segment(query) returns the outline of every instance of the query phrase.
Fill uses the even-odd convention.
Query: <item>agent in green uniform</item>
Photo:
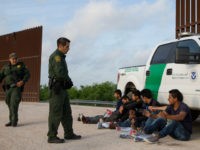
[[[49,84],[50,94],[51,96],[49,102],[49,120],[48,127],[49,125],[48,138],[48,143],[64,143],[64,140],[75,139],[79,139],[82,137],[79,135],[74,134],[72,126],[73,123],[72,114],[71,108],[68,95],[66,89],[70,89],[73,85],[73,84],[68,74],[68,70],[66,61],[65,60],[66,55],[69,50],[70,42],[71,41],[66,38],[62,37],[57,40],[57,50],[54,51],[51,55],[49,59]],[[57,131],[60,123],[61,123],[64,129],[64,135],[64,139],[57,138]]]
[[[0,83],[1,83],[3,79],[3,88],[5,92],[6,96],[6,104],[8,105],[9,111],[9,119],[10,121],[5,125],[6,127],[11,126],[16,127],[18,122],[18,110],[19,104],[21,100],[22,94],[24,87],[25,84],[28,80],[30,76],[30,74],[28,70],[23,62],[18,62],[18,58],[16,54],[17,53],[11,53],[9,56],[9,63],[3,66],[3,67],[0,72]]]

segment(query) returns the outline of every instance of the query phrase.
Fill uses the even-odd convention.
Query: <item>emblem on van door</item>
[[[198,77],[197,76],[196,72],[191,72],[191,79],[194,80]]]

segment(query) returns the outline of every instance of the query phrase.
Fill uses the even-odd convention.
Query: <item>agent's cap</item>
[[[13,58],[17,59],[18,57],[16,53],[11,53],[10,55],[9,53],[9,58]]]

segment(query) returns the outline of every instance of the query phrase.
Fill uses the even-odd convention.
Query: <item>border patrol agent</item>
[[[73,85],[73,84],[68,74],[68,70],[66,61],[65,60],[66,55],[69,50],[70,42],[70,40],[66,38],[62,37],[57,40],[57,50],[54,51],[51,55],[49,59],[49,86],[50,92],[49,109],[49,119],[48,123],[49,129],[47,136],[48,134],[48,143],[62,143],[66,142],[63,140],[78,139],[82,138],[80,137],[82,136],[74,134],[72,126],[73,123],[72,114],[71,108],[67,91],[67,89],[70,89]],[[64,129],[64,135],[64,139],[57,138],[57,131],[60,123],[61,123]]]
[[[6,104],[8,105],[9,111],[9,119],[10,121],[5,125],[6,127],[11,126],[16,127],[18,122],[18,110],[19,104],[21,100],[24,87],[25,83],[27,82],[30,77],[30,75],[29,70],[28,70],[23,62],[18,62],[18,58],[16,53],[11,53],[9,56],[9,63],[3,66],[3,67],[0,72],[0,83],[4,78],[3,87],[4,92],[5,90],[6,98]]]

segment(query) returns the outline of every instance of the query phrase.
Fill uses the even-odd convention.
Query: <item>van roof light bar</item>
[[[197,35],[197,34],[189,32],[180,32],[182,33],[178,33],[178,37],[180,40],[180,38],[192,36]]]

